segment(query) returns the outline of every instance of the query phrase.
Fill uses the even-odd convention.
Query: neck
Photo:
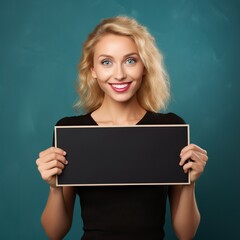
[[[109,101],[106,99],[104,99],[103,103],[100,108],[93,112],[92,116],[96,122],[100,125],[134,125],[143,117],[146,112],[146,110],[141,107],[138,102],[137,99],[132,99],[131,101],[127,102],[119,102]]]

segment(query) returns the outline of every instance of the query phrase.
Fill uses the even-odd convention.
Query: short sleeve
[[[69,125],[68,122],[68,118],[70,117],[65,117],[61,119],[57,121],[58,122],[54,125],[57,126],[64,126]],[[55,132],[53,131],[52,146],[55,146]]]
[[[169,123],[176,124],[186,124],[185,120],[176,114],[174,113],[168,113],[169,119]]]

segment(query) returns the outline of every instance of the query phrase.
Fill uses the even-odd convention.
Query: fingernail
[[[63,154],[66,155],[67,153],[66,154],[65,150]]]
[[[64,162],[67,164],[68,164],[68,161]]]

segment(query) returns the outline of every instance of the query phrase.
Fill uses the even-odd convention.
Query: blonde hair
[[[140,105],[146,110],[156,112],[166,107],[166,104],[170,96],[168,75],[167,74],[163,64],[163,57],[156,46],[155,40],[145,27],[137,23],[137,21],[131,18],[123,16],[119,16],[117,17],[104,19],[100,23],[89,36],[83,46],[82,55],[78,68],[79,72],[77,87],[77,91],[80,97],[75,106],[77,108],[84,108],[87,112],[91,112],[100,107],[103,101],[104,93],[100,88],[96,80],[92,78],[91,71],[91,67],[93,67],[93,59],[95,47],[102,37],[108,34],[113,34],[130,37],[136,44],[141,59],[145,67],[145,73],[142,80],[142,83],[137,93],[137,98]]]

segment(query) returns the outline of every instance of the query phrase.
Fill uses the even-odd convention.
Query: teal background
[[[239,93],[240,33],[240,1],[230,0],[150,0],[146,1],[140,0],[50,0],[0,0],[0,134],[0,147],[1,151],[0,180],[1,184],[0,197],[0,239],[47,239],[40,224],[40,218],[48,193],[48,186],[40,178],[35,162],[39,152],[51,145],[52,139],[53,127],[57,120],[63,116],[76,114],[72,108],[77,96],[75,92],[76,68],[80,57],[82,44],[93,27],[103,18],[122,14],[135,17],[139,22],[147,26],[150,32],[156,37],[157,43],[165,57],[165,62],[171,79],[172,91],[172,100],[168,109],[182,116],[191,126],[191,141],[207,149],[209,154],[209,161],[204,173],[197,183],[196,193],[200,210],[202,215],[201,224],[195,239],[238,239],[240,210],[239,171],[240,164],[239,153],[239,124],[240,114],[238,105],[240,101]],[[77,200],[72,229],[65,239],[79,239],[82,233],[82,223],[80,217],[80,208]],[[166,239],[175,239],[171,226],[168,211],[166,223]]]

